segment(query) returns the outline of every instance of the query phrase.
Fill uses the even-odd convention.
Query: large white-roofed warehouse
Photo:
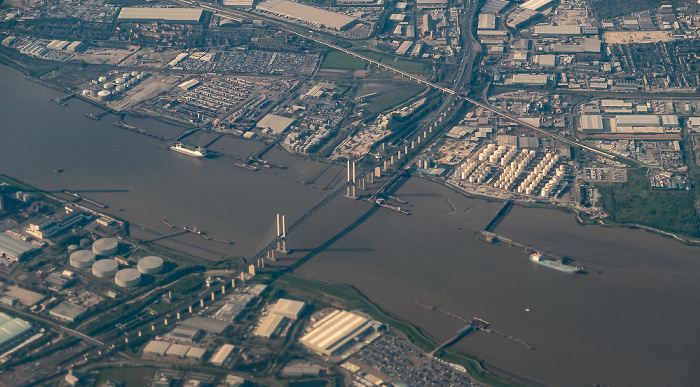
[[[4,352],[22,340],[32,330],[32,325],[26,321],[18,318],[14,318],[4,313],[0,312],[0,352]]]
[[[340,351],[345,347],[347,343],[364,333],[369,329],[376,329],[380,324],[351,312],[336,310],[317,322],[312,326],[312,330],[300,339],[301,343],[316,353],[324,355],[331,356]]]
[[[203,17],[204,10],[199,8],[157,8],[135,7],[123,7],[116,20],[121,22],[128,21],[141,22],[150,21],[157,21],[175,23],[199,23]]]
[[[357,19],[353,17],[294,2],[285,0],[269,0],[257,5],[256,10],[271,13],[280,16],[299,20],[318,27],[325,27],[339,31],[348,29],[356,23]]]
[[[8,235],[4,233],[0,233],[0,257],[8,259],[14,261],[18,261],[24,258],[37,249],[33,246],[27,243],[17,239],[13,238]]]

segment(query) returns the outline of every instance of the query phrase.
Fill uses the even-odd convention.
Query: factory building
[[[210,334],[220,334],[229,328],[229,324],[225,322],[210,318],[195,316],[183,321],[182,325],[199,329],[206,332]]]
[[[88,250],[77,250],[71,254],[69,259],[70,265],[76,268],[87,268],[92,266],[95,260],[96,255],[92,251]]]
[[[160,273],[163,269],[163,259],[159,257],[155,256],[148,256],[139,260],[137,266],[138,271],[144,274],[148,274],[153,275]]]
[[[115,275],[115,282],[118,286],[123,287],[132,287],[136,286],[140,283],[141,279],[141,273],[135,269],[128,268],[118,271]]]
[[[206,352],[206,349],[158,340],[150,340],[143,350],[144,355],[161,356],[169,356],[181,358],[186,358],[200,360]]]
[[[118,264],[115,260],[109,259],[103,259],[95,262],[92,266],[92,273],[95,277],[102,278],[110,278],[115,276],[117,272],[118,268]]]
[[[377,323],[356,314],[346,311],[336,310],[312,325],[312,330],[300,339],[301,343],[312,351],[322,355],[331,356],[340,351],[349,342],[369,330],[378,327]]]
[[[0,257],[10,261],[19,261],[25,258],[33,252],[38,250],[33,246],[20,240],[14,238],[4,233],[0,233]]]
[[[98,255],[104,256],[108,256],[112,255],[116,253],[118,249],[118,240],[114,238],[105,238],[97,240],[93,243],[92,248],[93,252]]]
[[[197,341],[201,337],[202,333],[200,329],[192,327],[182,325],[178,325],[174,330],[167,335],[168,338],[180,341],[191,342]]]
[[[25,232],[40,239],[50,238],[60,232],[67,229],[85,218],[85,214],[82,211],[69,206],[65,206],[64,211],[56,213],[52,217],[42,216],[30,222],[28,227]]]
[[[198,8],[156,8],[134,7],[123,7],[117,18],[118,22],[144,22],[155,21],[169,23],[199,23],[202,19],[205,10]]]
[[[268,0],[256,6],[257,10],[288,18],[295,19],[319,28],[324,27],[340,31],[351,28],[358,20],[353,17],[325,10],[315,7],[285,0]]]
[[[273,314],[268,314],[262,321],[260,325],[256,329],[254,332],[254,335],[270,339],[278,330],[282,323],[285,318],[284,316]]]
[[[396,55],[402,56],[406,54],[409,50],[413,44],[413,42],[411,41],[404,41],[399,47],[396,51]]]
[[[0,353],[3,353],[19,343],[31,333],[33,326],[28,322],[18,318],[14,318],[4,313],[0,312]]]
[[[229,321],[233,321],[248,305],[255,297],[254,295],[246,293],[235,293],[229,301],[217,311],[214,317],[223,320]]]

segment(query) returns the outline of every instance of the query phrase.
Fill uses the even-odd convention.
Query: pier
[[[165,141],[170,141],[168,138],[161,136],[153,134],[137,127],[127,124],[120,120],[121,121],[114,122],[113,125],[133,132],[151,137]]]
[[[67,101],[72,98],[75,97],[75,93],[70,93],[72,94],[69,94],[59,98],[60,97],[51,98],[51,101],[55,102],[64,106],[67,106],[66,101]]]
[[[101,112],[96,114],[90,113],[85,114],[86,117],[99,121],[101,118],[113,112],[110,110],[105,110]]]
[[[497,224],[501,221],[512,203],[512,199],[508,198],[492,216],[487,223],[483,229],[483,231],[489,232],[493,230]]]
[[[66,194],[74,197],[78,200],[81,200],[92,204],[101,208],[107,208],[107,206],[98,202],[86,198],[78,194],[66,190],[61,191]]]
[[[429,356],[433,357],[436,353],[444,348],[449,346],[455,343],[465,336],[473,330],[480,329],[484,329],[489,326],[489,323],[482,319],[474,318],[472,321],[468,322],[466,326],[457,331],[455,335],[429,353]]]
[[[192,129],[183,133],[179,136],[172,141],[180,141],[186,137],[199,130],[200,129]]]

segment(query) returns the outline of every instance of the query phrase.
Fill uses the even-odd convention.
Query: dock
[[[510,207],[512,203],[512,199],[508,198],[492,216],[487,223],[483,229],[483,231],[491,232],[495,227],[503,218]]]
[[[96,114],[90,113],[85,114],[86,117],[99,121],[103,117],[111,113],[113,111],[109,110],[105,110],[101,112]]]
[[[137,127],[127,124],[120,120],[121,121],[114,122],[113,125],[133,132],[151,137],[165,141],[170,141],[168,138],[161,136],[153,134]]]
[[[62,105],[63,106],[67,106],[66,101],[67,101],[72,98],[75,97],[75,93],[70,93],[72,94],[69,94],[59,98],[60,97],[51,98],[51,102],[52,101]]]
[[[104,209],[105,208],[107,208],[107,205],[105,205],[96,201],[86,198],[80,195],[67,190],[63,190],[62,192],[66,194],[74,197],[78,200],[81,200],[89,203]]]

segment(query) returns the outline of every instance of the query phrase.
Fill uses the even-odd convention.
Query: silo
[[[95,254],[104,256],[108,256],[113,254],[117,252],[118,248],[118,243],[117,239],[113,238],[105,238],[97,240],[93,244],[92,249]]]
[[[102,90],[98,92],[98,100],[102,101],[106,101],[110,99],[111,95],[111,92],[108,90]]]
[[[148,256],[143,258],[139,261],[137,265],[138,271],[144,274],[157,274],[161,272],[163,268],[163,259],[159,257],[155,256]]]
[[[141,279],[141,274],[138,270],[129,268],[130,269],[124,269],[117,272],[115,276],[115,282],[118,286],[123,287],[132,287],[136,286],[140,283]]]
[[[79,268],[88,268],[92,265],[95,260],[95,255],[92,251],[86,250],[78,250],[73,252],[70,256],[70,263],[72,267]]]
[[[110,278],[114,276],[117,272],[118,267],[118,263],[111,259],[103,259],[95,262],[92,266],[92,273],[95,277],[104,278]]]

